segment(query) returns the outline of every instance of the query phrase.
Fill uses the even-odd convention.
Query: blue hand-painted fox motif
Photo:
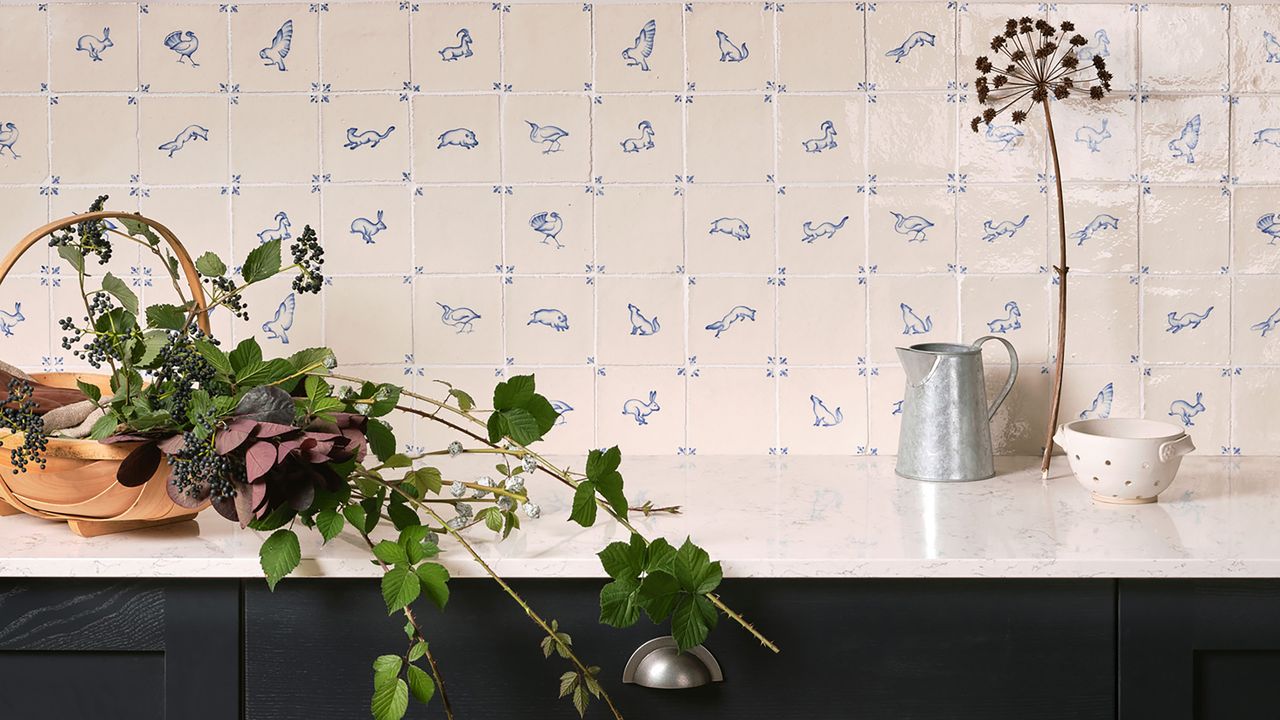
[[[1105,229],[1118,229],[1119,221],[1117,217],[1107,214],[1099,214],[1082,229],[1071,234],[1071,238],[1077,240],[1077,245],[1082,246],[1086,240],[1090,239],[1098,232]]]
[[[1167,319],[1169,326],[1165,331],[1175,334],[1186,329],[1197,329],[1203,321],[1207,319],[1215,306],[1209,306],[1203,313],[1187,312],[1179,315],[1175,312],[1168,313]]]
[[[375,130],[370,130],[360,131],[355,127],[348,127],[346,133],[346,141],[343,146],[351,151],[363,146],[371,148],[375,148],[393,132],[397,129],[391,124],[385,131],[380,133]]]
[[[746,306],[739,305],[734,307],[722,318],[705,326],[706,330],[714,332],[714,337],[719,338],[722,333],[726,331],[736,323],[740,321],[747,320],[755,321],[756,310]]]
[[[196,140],[208,141],[209,130],[199,125],[190,125],[178,133],[174,140],[161,144],[157,149],[167,152],[167,157],[172,158],[175,153],[183,149],[187,143]]]
[[[991,220],[987,220],[984,224],[985,234],[983,238],[985,241],[990,243],[1001,237],[1013,238],[1029,219],[1029,215],[1025,215],[1022,219],[1016,223],[1006,220],[999,223],[995,223]]]
[[[886,56],[895,58],[895,64],[899,63],[910,54],[913,49],[926,45],[931,47],[935,46],[936,36],[923,30],[919,30],[912,33],[907,38],[901,45],[885,53]]]
[[[823,237],[832,237],[843,228],[849,216],[845,215],[839,222],[835,223],[827,221],[814,225],[811,220],[803,223],[802,228],[804,235],[801,242],[812,243],[816,240]]]

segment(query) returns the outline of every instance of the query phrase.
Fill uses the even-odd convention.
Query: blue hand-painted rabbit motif
[[[718,30],[715,33],[720,53],[719,62],[726,62],[735,63],[744,61],[749,55],[749,50],[745,42],[739,46],[733,43],[727,34],[722,31]]]
[[[1196,391],[1194,403],[1179,399],[1173,401],[1170,405],[1168,415],[1179,419],[1185,427],[1190,427],[1194,426],[1192,418],[1205,411],[1205,407],[1202,401],[1203,393]]]
[[[192,68],[200,66],[192,57],[199,47],[199,40],[195,33],[191,31],[175,30],[167,35],[163,42],[164,46],[179,56],[177,62],[181,64],[185,58]]]
[[[1105,229],[1118,229],[1119,221],[1117,217],[1107,214],[1099,214],[1082,229],[1071,234],[1070,237],[1077,240],[1077,245],[1082,246],[1085,241],[1090,239],[1097,233]]]
[[[644,150],[650,150],[655,147],[653,125],[647,120],[642,120],[636,127],[641,133],[640,137],[623,139],[620,144],[624,153],[638,153]]]
[[[641,71],[649,72],[648,59],[653,53],[656,36],[656,20],[650,19],[645,24],[635,39],[634,44],[621,52],[621,56],[625,60],[628,67],[639,67]]]
[[[907,242],[923,242],[927,240],[926,231],[935,224],[920,215],[905,216],[894,211],[890,211],[895,220],[894,229],[898,234],[909,235]]]
[[[657,334],[661,328],[657,317],[649,318],[643,315],[637,306],[633,304],[628,304],[631,326],[630,335],[651,336]]]
[[[622,410],[622,414],[627,415],[632,417],[638,425],[647,425],[649,416],[662,410],[656,399],[657,391],[650,391],[647,402],[636,399],[629,399],[624,402]]]
[[[1269,237],[1268,244],[1275,245],[1277,239],[1280,239],[1280,217],[1275,213],[1269,213],[1260,217],[1256,224],[1258,230]]]
[[[1029,215],[1025,215],[1022,219],[1016,223],[1008,220],[1003,221],[997,224],[990,220],[985,221],[984,226],[985,234],[983,238],[986,242],[991,243],[997,239],[1003,237],[1013,238],[1029,219]]]
[[[820,137],[815,138],[802,141],[802,145],[806,153],[820,153],[827,150],[837,149],[838,145],[836,139],[837,133],[831,120],[824,120],[819,127]]]
[[[446,326],[455,327],[457,334],[469,333],[473,331],[473,322],[483,316],[468,307],[453,307],[436,301],[442,312],[441,322]]]
[[[900,309],[904,325],[903,335],[917,335],[929,333],[932,329],[933,325],[931,315],[926,315],[922,320],[917,314],[907,303],[900,303]]]
[[[0,156],[2,158],[6,149],[14,160],[22,157],[15,152],[14,147],[19,138],[19,131],[15,123],[11,122],[6,122],[0,125]]]
[[[106,49],[113,47],[114,44],[110,37],[110,27],[103,27],[103,37],[100,39],[92,35],[86,34],[77,39],[76,51],[82,51],[87,53],[93,62],[99,62],[103,60],[102,55]]]
[[[1277,308],[1270,316],[1261,322],[1255,324],[1250,327],[1251,330],[1260,332],[1262,337],[1266,337],[1268,333],[1280,326],[1280,308]]]
[[[840,221],[833,223],[829,221],[825,221],[815,225],[810,220],[803,223],[802,228],[804,235],[802,242],[811,244],[816,240],[823,237],[832,237],[843,228],[850,216],[845,215]]]
[[[754,322],[756,318],[756,310],[747,306],[739,305],[733,308],[722,318],[705,326],[706,330],[714,332],[714,337],[719,338],[722,333],[726,331],[736,323],[740,321],[747,320]]]
[[[544,145],[543,154],[547,154],[561,151],[560,141],[570,134],[558,127],[550,125],[542,125],[526,120],[526,124],[530,125],[530,142]]]
[[[1020,319],[1022,314],[1019,306],[1016,301],[1010,301],[1003,306],[1007,314],[1006,317],[993,319],[987,323],[990,332],[994,333],[1005,334],[1022,328]]]
[[[1263,34],[1265,49],[1267,56],[1265,62],[1270,63],[1280,63],[1280,43],[1275,34],[1264,30]]]
[[[379,209],[376,213],[376,220],[372,221],[364,217],[359,217],[352,221],[350,228],[350,233],[360,235],[363,240],[366,244],[375,244],[373,237],[387,228],[383,220],[383,210]]]
[[[814,427],[835,427],[843,422],[843,416],[841,408],[837,407],[833,412],[828,409],[824,403],[818,396],[811,394],[810,398],[814,417]]]
[[[1105,29],[1100,29],[1095,32],[1093,41],[1077,48],[1075,53],[1080,64],[1092,63],[1094,57],[1106,58],[1110,56],[1109,49],[1110,40]]]
[[[285,60],[290,51],[293,31],[293,19],[288,19],[281,26],[275,34],[269,46],[260,50],[259,57],[264,61],[264,65],[276,67],[281,72],[287,71]]]
[[[466,128],[456,128],[447,131],[438,136],[438,142],[437,149],[454,146],[469,150],[478,146],[479,144],[476,134],[471,130]]]
[[[1110,417],[1114,398],[1114,384],[1109,382],[1098,392],[1089,408],[1079,413],[1078,419],[1105,419]]]
[[[1095,153],[1100,152],[1101,143],[1112,137],[1108,127],[1108,118],[1102,118],[1100,122],[1100,127],[1096,129],[1087,125],[1080,127],[1075,134],[1075,142],[1086,144],[1091,153]]]
[[[455,35],[458,39],[458,44],[444,47],[438,51],[442,61],[447,62],[455,61],[473,56],[472,44],[473,40],[469,31],[467,28],[462,28],[457,31]]]
[[[885,53],[886,56],[895,58],[895,64],[899,63],[910,54],[913,49],[927,45],[931,47],[935,46],[936,36],[923,30],[919,30],[910,34],[904,42],[899,46]]]
[[[1187,312],[1179,315],[1175,312],[1168,312],[1167,319],[1169,326],[1165,331],[1175,334],[1185,329],[1197,329],[1203,321],[1207,319],[1215,306],[1209,306],[1203,313]]]
[[[558,239],[558,234],[563,230],[563,220],[557,212],[547,212],[537,213],[530,218],[529,224],[532,229],[542,236],[541,244],[547,244],[549,240],[555,244],[556,250],[564,247]]]
[[[569,330],[569,321],[567,315],[563,312],[557,309],[551,308],[542,308],[532,312],[529,320],[525,325],[542,325],[551,328],[557,332],[563,332]]]
[[[291,222],[287,214],[283,211],[276,213],[275,219],[276,225],[273,227],[268,227],[257,233],[257,236],[261,244],[274,240],[284,241],[292,238],[291,229]]]
[[[557,413],[557,417],[554,423],[556,425],[563,425],[567,423],[567,413],[575,409],[566,402],[559,400],[555,400],[551,402],[552,409]]]
[[[1255,132],[1252,144],[1256,145],[1261,144],[1268,144],[1280,148],[1280,128],[1267,128]]]
[[[188,126],[178,133],[174,140],[161,144],[157,149],[167,152],[167,157],[172,158],[175,153],[183,149],[187,143],[196,140],[208,141],[208,136],[209,130],[199,125],[192,125]]]
[[[294,323],[296,308],[296,294],[291,292],[279,305],[272,320],[262,324],[262,330],[269,339],[279,340],[283,344],[289,344],[288,332]]]
[[[741,241],[751,238],[749,226],[744,220],[734,217],[723,217],[712,221],[708,235],[718,233],[729,235]]]
[[[371,148],[375,148],[393,132],[397,129],[391,124],[384,132],[380,133],[375,130],[371,130],[360,131],[355,127],[348,127],[346,133],[346,141],[343,146],[351,151],[363,146]]]
[[[985,132],[986,141],[1001,146],[997,152],[1011,152],[1020,145],[1024,135],[1023,131],[1011,125],[995,125],[987,124]]]
[[[13,328],[18,324],[26,320],[21,310],[21,302],[15,302],[14,310],[11,312],[0,310],[0,334],[6,337],[14,336]]]
[[[1186,122],[1179,136],[1171,141],[1168,146],[1174,159],[1183,158],[1189,164],[1195,164],[1194,151],[1198,145],[1201,132],[1201,116],[1197,114]]]

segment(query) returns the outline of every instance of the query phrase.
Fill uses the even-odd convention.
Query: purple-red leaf
[[[190,509],[196,509],[209,498],[210,488],[208,482],[201,482],[196,486],[194,495],[185,490],[179,490],[174,484],[174,477],[171,473],[166,483],[166,489],[171,500],[179,506]]]
[[[245,455],[247,482],[253,483],[269,471],[276,465],[277,459],[276,448],[274,444],[266,441],[256,441],[247,447]]]
[[[229,454],[240,447],[252,437],[256,425],[253,421],[236,419],[227,424],[225,428],[218,431],[215,443],[215,447],[218,454],[223,455]]]
[[[138,487],[144,484],[156,473],[162,458],[162,454],[156,442],[150,441],[139,445],[122,461],[117,471],[117,482],[126,487]]]
[[[259,438],[271,438],[299,430],[295,426],[269,422],[256,422],[257,429],[255,435]]]
[[[250,486],[242,482],[233,480],[232,484],[236,492],[234,498],[215,499],[212,504],[215,510],[226,519],[239,522],[242,528],[246,527],[253,517]]]
[[[162,452],[168,455],[175,455],[185,447],[185,437],[181,434],[175,434],[159,442],[158,446]]]

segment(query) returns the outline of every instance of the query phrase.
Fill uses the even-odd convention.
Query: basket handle
[[[190,254],[174,234],[166,227],[155,221],[139,214],[116,211],[99,211],[70,216],[49,223],[30,232],[16,245],[12,248],[0,263],[0,284],[4,280],[22,255],[43,238],[52,233],[83,222],[100,219],[127,219],[143,223],[156,231],[172,250],[181,267],[197,309],[196,321],[205,335],[211,335],[207,300],[199,279],[199,275]]]

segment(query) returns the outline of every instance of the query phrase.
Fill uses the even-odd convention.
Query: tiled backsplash
[[[319,227],[333,278],[322,296],[291,296],[286,280],[252,292],[253,325],[219,319],[218,334],[231,340],[255,331],[273,351],[329,343],[348,367],[430,391],[440,377],[482,394],[501,374],[536,370],[541,387],[565,412],[551,444],[563,451],[618,442],[631,453],[893,453],[903,382],[894,345],[1000,334],[1017,344],[1024,364],[1015,392],[997,420],[997,445],[1002,452],[1036,452],[1047,404],[1054,300],[1050,271],[1056,229],[1042,120],[971,133],[973,59],[1010,14],[1072,18],[1115,75],[1112,97],[1055,106],[1066,181],[1072,274],[1065,414],[1141,415],[1187,423],[1204,453],[1280,453],[1280,34],[1280,5],[1009,5],[976,2],[548,4],[394,2],[314,4],[62,4],[0,6],[0,223],[7,244],[43,221],[85,208],[98,192],[169,225],[197,251],[214,249],[240,257],[261,240]],[[43,251],[0,287],[0,357],[45,370],[72,367],[50,316],[70,314],[75,292]],[[121,251],[111,267],[146,294],[165,295],[159,267]],[[989,367],[994,388],[1006,369]]]

